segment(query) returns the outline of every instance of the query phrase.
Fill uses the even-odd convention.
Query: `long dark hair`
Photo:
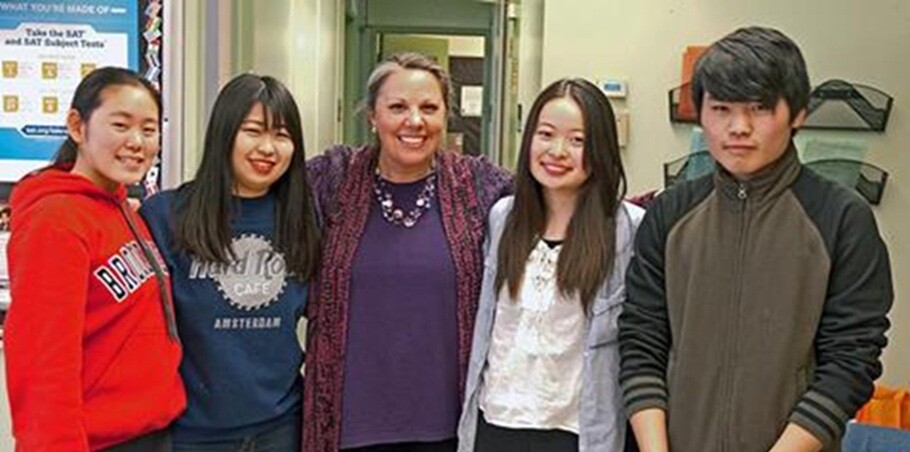
[[[83,123],[87,123],[95,109],[101,105],[103,92],[109,88],[119,86],[130,86],[145,89],[154,101],[157,107],[160,121],[161,103],[159,93],[152,84],[131,70],[117,67],[102,67],[91,72],[82,79],[75,91],[71,102],[70,109],[75,110]],[[69,135],[57,151],[53,160],[53,166],[75,163],[78,153],[78,146]]]
[[[575,101],[581,109],[584,120],[584,137],[583,165],[589,176],[580,188],[575,211],[568,227],[567,235],[557,263],[557,287],[564,294],[578,294],[583,306],[587,310],[604,280],[611,270],[615,248],[615,213],[626,191],[625,176],[621,161],[613,111],[608,100],[596,86],[584,79],[570,78],[560,80],[550,85],[537,97],[530,111],[522,140],[516,174],[516,191],[513,208],[507,218],[498,253],[498,269],[495,284],[498,292],[506,284],[511,298],[517,298],[529,255],[545,230],[547,222],[547,211],[542,187],[532,174],[530,150],[542,108],[551,100],[567,97]]]
[[[319,234],[304,163],[305,155],[301,121],[297,105],[288,89],[273,77],[244,74],[233,78],[220,92],[215,102],[205,135],[202,160],[193,183],[185,185],[180,194],[176,212],[176,238],[178,246],[202,261],[228,264],[233,257],[230,226],[235,202],[231,194],[235,183],[231,157],[235,139],[242,123],[253,106],[260,102],[266,114],[266,129],[286,128],[291,138],[294,148],[288,170],[268,189],[276,196],[275,223],[276,248],[283,253],[289,271],[301,280],[308,280],[315,270],[319,252]]]

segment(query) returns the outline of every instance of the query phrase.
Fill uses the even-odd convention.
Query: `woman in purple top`
[[[483,267],[482,248],[486,215],[495,201],[511,192],[511,175],[483,159],[441,150],[448,109],[449,79],[442,67],[421,54],[398,54],[379,64],[369,78],[365,111],[377,144],[358,148],[337,146],[310,160],[307,165],[322,217],[325,237],[322,266],[314,283],[315,292],[308,309],[309,325],[304,402],[304,452],[363,451],[453,451]]]

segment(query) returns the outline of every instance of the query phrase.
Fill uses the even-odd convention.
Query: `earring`
[[[377,130],[375,124],[371,124],[370,129],[370,133],[372,134],[376,134]]]

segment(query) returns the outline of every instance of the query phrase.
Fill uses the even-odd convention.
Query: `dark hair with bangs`
[[[177,245],[202,261],[229,264],[229,258],[234,258],[231,248],[231,219],[238,204],[232,195],[235,184],[232,157],[234,142],[243,121],[256,104],[262,103],[266,118],[266,129],[286,128],[294,147],[288,169],[269,189],[276,196],[275,223],[276,249],[283,253],[289,271],[301,280],[308,280],[316,268],[319,251],[319,232],[304,164],[305,154],[301,121],[297,105],[288,89],[273,77],[244,74],[233,78],[220,92],[214,104],[205,135],[203,155],[193,183],[187,184],[181,189],[176,211],[176,235]]]
[[[103,67],[94,70],[84,77],[76,88],[69,108],[78,112],[80,120],[84,123],[88,122],[93,112],[101,105],[105,91],[109,88],[121,86],[129,86],[144,89],[155,102],[160,123],[160,118],[162,107],[159,93],[151,83],[129,69],[117,67]],[[62,144],[54,157],[53,166],[75,163],[78,153],[78,146],[72,138],[68,136]]]
[[[549,101],[565,97],[572,99],[580,107],[584,120],[584,138],[583,165],[589,176],[581,187],[577,202],[557,264],[557,286],[563,294],[578,294],[583,306],[587,310],[611,269],[615,250],[615,215],[626,190],[625,175],[621,161],[613,110],[608,100],[598,87],[581,78],[568,78],[554,82],[541,92],[531,107],[522,139],[516,174],[516,192],[513,207],[507,218],[498,252],[498,268],[495,284],[498,292],[506,284],[512,299],[517,299],[528,257],[545,230],[547,222],[547,209],[542,187],[531,173],[531,148],[541,111]]]
[[[762,27],[746,27],[737,30],[712,44],[698,60],[695,67],[691,85],[696,110],[700,116],[704,96],[707,92],[715,99],[729,102],[756,101],[769,108],[773,108],[782,97],[789,106],[791,121],[808,105],[810,86],[805,62],[798,46],[789,38],[778,30]]]

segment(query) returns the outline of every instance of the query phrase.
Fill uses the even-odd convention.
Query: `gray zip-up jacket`
[[[873,382],[881,373],[879,354],[886,343],[887,315],[893,297],[888,255],[869,206],[851,190],[802,167],[792,146],[779,160],[747,181],[739,181],[720,169],[710,176],[675,187],[660,195],[649,208],[636,237],[635,256],[628,270],[628,298],[619,322],[622,363],[621,379],[624,400],[629,416],[646,408],[666,409],[671,452],[767,452],[790,421],[807,430],[823,442],[825,451],[837,451],[846,422],[872,394]]]
[[[632,247],[635,231],[644,214],[643,209],[623,201],[616,211],[615,254],[612,272],[598,292],[589,315],[580,401],[579,428],[579,452],[603,451],[608,452],[623,450],[626,422],[622,410],[622,401],[618,384],[619,358],[617,321],[625,296],[625,272],[632,255]],[[497,298],[494,286],[499,245],[506,219],[511,210],[514,198],[510,196],[497,202],[490,211],[483,279],[466,382],[464,405],[458,428],[458,452],[472,452],[474,448],[479,411],[479,399],[493,328]]]

